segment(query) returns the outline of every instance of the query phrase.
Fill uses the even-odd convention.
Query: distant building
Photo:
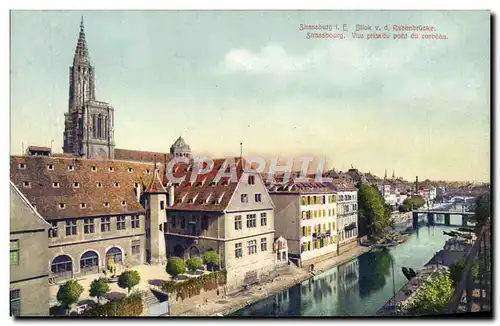
[[[48,241],[47,236],[50,225],[42,218],[14,184],[11,181],[10,186],[10,314],[16,316],[49,316],[49,276],[47,265],[48,259]]]
[[[275,219],[276,234],[287,239],[290,259],[295,261],[300,267],[337,255],[337,247],[338,239],[337,235],[336,200],[336,192],[329,188],[324,183],[316,182],[313,178],[306,181],[292,179],[285,184],[272,187],[269,192],[276,208]]]
[[[26,151],[26,155],[33,156],[51,156],[51,148],[47,147],[37,146],[29,146]]]
[[[186,143],[182,137],[179,137],[170,148],[170,154],[174,157],[186,157],[190,158],[191,156],[191,150],[190,146]]]

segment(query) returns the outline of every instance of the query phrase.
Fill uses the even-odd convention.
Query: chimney
[[[141,191],[141,187],[140,183],[137,183],[137,186],[135,187],[136,197],[138,202],[140,202]]]
[[[174,187],[172,184],[169,188],[168,193],[168,206],[171,207],[173,206],[174,202]]]

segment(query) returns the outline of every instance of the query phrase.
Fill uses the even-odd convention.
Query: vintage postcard
[[[192,316],[221,317],[336,317],[456,315],[492,316],[490,163],[491,61],[491,12],[484,10],[469,11],[257,10],[249,11],[163,10],[55,11],[12,10],[10,16],[10,316],[149,317]]]

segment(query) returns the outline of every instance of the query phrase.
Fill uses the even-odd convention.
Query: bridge
[[[462,221],[461,226],[467,226],[470,217],[474,216],[476,214],[473,212],[461,211],[454,211],[432,210],[416,210],[412,212],[413,222],[414,227],[418,226],[419,218],[419,214],[426,214],[429,225],[433,225],[436,224],[436,216],[440,215],[444,216],[444,224],[447,226],[451,226],[450,219],[450,215],[458,215],[462,216]]]

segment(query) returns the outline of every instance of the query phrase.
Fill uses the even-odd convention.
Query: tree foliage
[[[404,314],[409,315],[421,315],[440,314],[451,300],[454,292],[453,282],[451,278],[450,273],[446,271],[429,281],[427,281],[419,288],[415,298],[412,298],[408,305],[404,310]]]
[[[110,289],[106,278],[99,278],[93,280],[90,286],[90,288],[89,292],[91,297],[95,297],[99,300],[106,295],[106,293],[110,291]]]
[[[474,218],[479,226],[483,226],[491,215],[491,201],[490,194],[489,192],[479,196],[476,198],[475,207],[475,213]]]
[[[118,302],[108,302],[104,304],[98,304],[93,308],[85,311],[82,315],[88,317],[104,317],[123,316],[121,317],[130,316],[137,316],[141,315],[143,311],[143,307],[142,298],[139,293],[134,293],[129,296],[124,298]]]
[[[141,278],[140,277],[139,272],[134,270],[135,271],[125,271],[121,274],[120,275],[118,279],[118,286],[124,289],[127,289],[129,294],[131,289],[135,286],[139,284]]]
[[[359,230],[359,236],[368,235],[370,238],[375,239],[383,238],[392,225],[392,222],[390,216],[390,207],[384,203],[384,199],[378,190],[373,186],[366,184],[358,184],[358,200],[359,204],[358,208]]]
[[[458,261],[450,267],[450,276],[453,282],[453,285],[455,288],[464,276],[464,271],[466,264],[466,260],[463,259]],[[471,270],[472,274],[473,277],[477,277],[479,272],[479,266],[477,263],[473,263]]]
[[[414,195],[405,199],[400,210],[405,212],[410,211],[413,209],[417,209],[425,205],[425,201],[422,197],[418,195]]]
[[[186,261],[186,265],[190,271],[194,271],[193,272],[200,269],[203,269],[203,260],[199,257],[194,257],[192,258],[191,258]]]
[[[64,307],[68,308],[72,305],[78,302],[80,296],[84,290],[83,286],[79,284],[76,280],[68,280],[65,284],[61,285],[57,293],[57,299]]]
[[[211,271],[215,270],[213,269],[218,266],[219,262],[219,257],[216,251],[214,250],[208,250],[204,255],[203,259],[205,263],[210,269]]]
[[[168,259],[166,267],[166,272],[173,277],[175,277],[178,275],[184,274],[186,270],[185,264],[183,260],[181,258],[174,256],[173,256]]]

